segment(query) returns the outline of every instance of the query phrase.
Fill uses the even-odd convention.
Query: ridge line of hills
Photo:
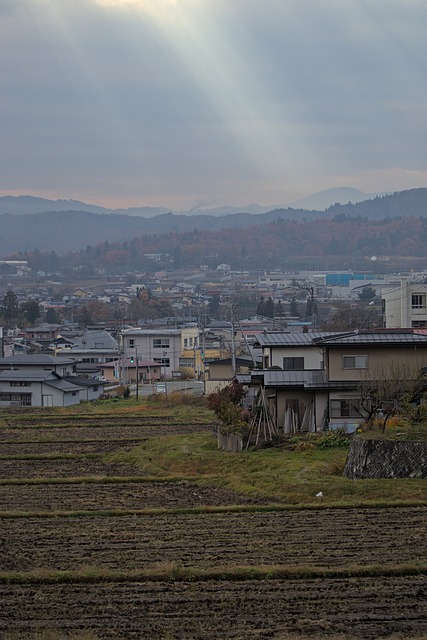
[[[361,222],[387,220],[404,217],[427,218],[427,188],[419,188],[399,192],[352,204],[335,204],[323,211],[288,208],[281,208],[262,213],[239,213],[223,215],[189,215],[166,212],[149,218],[115,213],[106,214],[95,212],[74,210],[62,211],[50,211],[15,215],[5,212],[0,217],[2,232],[0,236],[0,256],[4,257],[17,252],[31,251],[35,249],[42,251],[54,251],[60,254],[78,250],[89,245],[93,246],[103,242],[123,242],[143,235],[157,236],[195,232],[220,232],[226,229],[245,229],[262,225],[268,225],[276,221],[292,221],[301,224],[322,220],[340,224],[349,218],[357,219]]]

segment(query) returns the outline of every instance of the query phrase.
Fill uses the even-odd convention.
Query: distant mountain
[[[353,204],[374,198],[386,194],[367,194],[357,189],[349,187],[339,187],[337,188],[332,188],[312,194],[306,197],[290,203],[288,206],[294,208],[312,210],[323,211],[332,205],[337,203],[342,204],[352,203]]]
[[[99,206],[84,203],[77,200],[53,200],[27,195],[22,196],[6,196],[0,197],[0,215],[5,214],[16,215],[35,214],[50,211],[84,211],[94,213],[111,213],[109,209]]]
[[[0,256],[4,257],[18,251],[30,251],[36,249],[43,251],[53,250],[60,254],[78,250],[89,245],[96,245],[105,241],[114,242],[121,242],[144,235],[161,235],[170,233],[220,231],[224,229],[241,229],[268,224],[279,221],[294,221],[299,224],[319,220],[331,220],[340,224],[349,219],[381,220],[407,216],[427,218],[427,189],[421,188],[396,193],[353,204],[334,204],[323,212],[289,208],[282,208],[262,213],[236,213],[232,215],[191,215],[164,213],[151,217],[129,215],[108,210],[108,214],[81,210],[55,211],[16,215],[6,214],[0,215],[1,232],[0,237]]]
[[[6,196],[0,197],[0,214],[22,215],[48,212],[53,211],[63,212],[72,210],[103,214],[116,214],[149,218],[171,212],[180,215],[203,216],[221,216],[247,213],[256,215],[265,213],[269,211],[288,208],[322,211],[337,203],[343,204],[360,202],[383,194],[366,194],[356,189],[350,188],[334,188],[316,193],[289,204],[276,204],[265,206],[252,203],[239,207],[228,205],[223,205],[215,207],[195,207],[187,211],[173,211],[164,207],[151,207],[145,206],[126,208],[113,209],[85,203],[77,200],[54,200],[26,195],[22,196]]]

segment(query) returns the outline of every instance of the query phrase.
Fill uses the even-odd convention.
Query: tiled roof
[[[427,335],[403,330],[392,331],[388,330],[380,331],[360,332],[354,332],[346,334],[341,334],[321,339],[316,341],[317,344],[326,346],[355,345],[353,346],[362,345],[381,346],[389,344],[396,345],[427,345]]]
[[[256,341],[262,346],[309,346],[316,340],[336,334],[329,332],[320,332],[306,333],[302,332],[292,333],[272,333],[269,332],[265,333],[257,334]]]

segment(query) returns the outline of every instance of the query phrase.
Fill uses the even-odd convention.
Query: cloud
[[[410,181],[408,171],[416,183],[427,169],[425,112],[427,104],[425,76],[427,8],[422,0],[323,0],[247,0],[243,3],[232,0],[148,0],[136,3],[83,0],[1,0],[0,5],[0,87],[3,95],[0,107],[0,190],[56,190],[60,195],[109,201],[143,203],[164,198],[168,205],[188,197],[188,206],[200,200],[235,203],[275,198],[285,202],[315,190],[335,186],[344,174],[346,183],[364,189],[359,179],[370,183],[366,191],[383,190],[388,176],[405,189]],[[380,184],[373,188],[370,177],[375,176]]]

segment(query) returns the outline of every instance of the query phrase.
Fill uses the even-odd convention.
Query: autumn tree
[[[370,307],[366,307],[356,304],[352,305],[347,303],[337,303],[335,309],[326,325],[326,329],[334,331],[349,331],[367,329],[371,329],[379,326],[381,322],[378,311]]]
[[[380,414],[383,420],[382,427],[383,432],[389,417],[404,412],[409,406],[421,397],[424,392],[427,383],[420,367],[416,365],[409,365],[399,362],[392,362],[391,365],[371,369],[360,381],[357,388],[357,395],[359,399],[361,414],[368,425]]]

